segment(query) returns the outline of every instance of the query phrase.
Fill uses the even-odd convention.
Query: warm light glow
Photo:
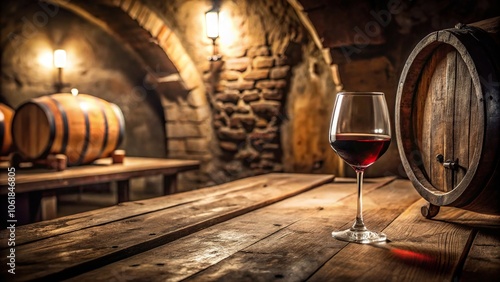
[[[50,69],[53,67],[53,55],[51,51],[50,50],[40,54],[38,57],[38,63],[44,67]]]
[[[66,55],[66,51],[61,49],[58,49],[54,51],[54,66],[57,68],[64,68],[66,65],[67,60]]]
[[[219,36],[219,14],[218,10],[214,9],[212,9],[205,13],[206,27],[206,36],[211,39],[216,40]]]
[[[82,110],[82,111],[87,112],[89,109],[89,104],[88,106],[87,102],[81,101],[79,104],[79,105]]]
[[[72,88],[71,90],[71,94],[76,97],[79,93],[78,89],[76,88]]]

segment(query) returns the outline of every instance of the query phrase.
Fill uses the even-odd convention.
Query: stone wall
[[[246,176],[275,171],[316,172],[334,173],[338,162],[328,144],[325,120],[329,120],[328,105],[332,104],[331,96],[336,90],[332,78],[331,71],[292,7],[285,1],[240,1],[221,1],[221,21],[223,29],[216,43],[221,57],[221,61],[209,62],[206,58],[212,54],[212,41],[204,37],[203,15],[211,6],[211,0],[200,6],[200,1],[171,1],[165,2],[143,1],[150,7],[172,23],[172,28],[183,43],[186,51],[204,77],[206,92],[212,111],[212,126],[215,138],[211,144],[213,158],[206,163],[206,169],[215,183],[228,181]],[[301,95],[298,108],[290,105]],[[309,126],[300,126],[305,120]]]

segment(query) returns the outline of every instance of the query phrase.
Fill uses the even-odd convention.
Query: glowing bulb
[[[54,66],[57,68],[64,68],[66,65],[67,60],[66,55],[66,51],[61,49],[58,49],[54,51]]]
[[[219,37],[219,11],[213,8],[209,11],[205,13],[206,27],[206,36],[209,38],[214,40]]]

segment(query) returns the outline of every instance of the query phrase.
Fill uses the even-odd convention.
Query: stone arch
[[[124,43],[124,47],[140,62],[147,72],[144,82],[155,89],[160,97],[164,111],[167,140],[167,152],[170,157],[188,158],[205,158],[209,153],[210,125],[209,105],[205,94],[205,86],[202,78],[195,64],[185,50],[180,39],[172,30],[168,21],[153,11],[140,1],[120,1],[104,0],[91,3],[81,0],[68,1],[64,0],[49,0],[51,4],[66,9],[95,24],[112,36]],[[179,96],[183,100],[179,103]]]

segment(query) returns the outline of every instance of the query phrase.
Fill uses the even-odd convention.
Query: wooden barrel
[[[14,117],[12,127],[12,133],[14,144],[23,157],[29,160],[45,159],[49,154],[63,154],[67,156],[69,165],[87,164],[99,158],[108,157],[119,145],[124,135],[124,120],[121,110],[116,105],[90,95],[80,94],[76,97],[70,94],[54,94],[33,99],[25,103],[18,108]]]
[[[12,119],[14,114],[14,110],[4,104],[0,104],[0,156],[5,156],[9,154],[12,150],[13,146],[11,134],[11,129]]]
[[[458,25],[454,28],[435,32],[428,35],[414,48],[408,59],[401,75],[396,98],[396,134],[398,147],[403,166],[409,178],[421,196],[434,206],[451,206],[484,213],[500,214],[500,61],[498,52],[500,48],[498,32],[500,17],[469,25]]]

